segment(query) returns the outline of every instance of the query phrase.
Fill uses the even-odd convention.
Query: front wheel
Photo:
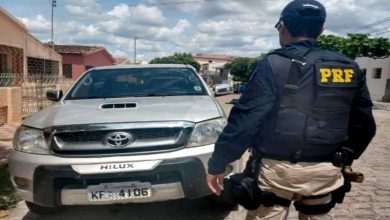
[[[61,212],[63,210],[62,207],[47,207],[41,206],[31,202],[25,201],[26,204],[28,208],[32,213],[40,215],[46,215],[55,214]]]

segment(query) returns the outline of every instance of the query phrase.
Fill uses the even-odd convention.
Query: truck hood
[[[224,114],[219,112],[219,108],[213,98],[209,96],[168,96],[166,97],[137,97],[127,98],[105,99],[75,100],[62,101],[47,108],[27,118],[23,123],[24,125],[41,129],[53,126],[84,124],[115,123],[126,122],[173,121],[182,121],[197,122],[220,117]],[[133,108],[111,109],[101,109],[102,104],[118,104],[135,102],[137,107]]]

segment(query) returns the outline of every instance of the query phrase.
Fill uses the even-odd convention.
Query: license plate
[[[150,183],[144,182],[127,182],[125,183],[104,183],[97,185],[88,186],[87,191],[88,201],[106,201],[117,200],[134,199],[152,197],[152,187]]]

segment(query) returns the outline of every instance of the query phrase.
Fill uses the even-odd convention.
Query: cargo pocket
[[[274,134],[275,138],[279,139],[280,140],[284,140],[287,142],[293,142],[298,143],[302,142],[303,136],[303,132],[305,124],[305,114],[293,108],[284,106],[282,107],[281,107],[278,113],[278,118],[275,131]]]
[[[306,142],[312,144],[324,144],[329,145],[340,144],[348,140],[348,119],[349,115],[347,113],[344,117],[330,120],[326,120],[316,119],[312,117],[308,117],[306,129]]]

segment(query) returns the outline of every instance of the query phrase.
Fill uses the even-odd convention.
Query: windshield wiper
[[[175,94],[159,93],[147,93],[143,94],[135,94],[131,96],[138,97],[158,97],[171,96],[175,96]]]
[[[207,94],[197,93],[148,93],[144,94],[137,94],[132,96],[139,97],[158,97],[158,96],[162,97],[169,96],[194,96],[205,95]]]
[[[183,96],[198,96],[205,95],[207,94],[201,93],[177,93],[174,95]]]
[[[110,97],[96,96],[87,96],[83,97],[70,97],[65,100],[75,100],[90,99],[105,99]]]

